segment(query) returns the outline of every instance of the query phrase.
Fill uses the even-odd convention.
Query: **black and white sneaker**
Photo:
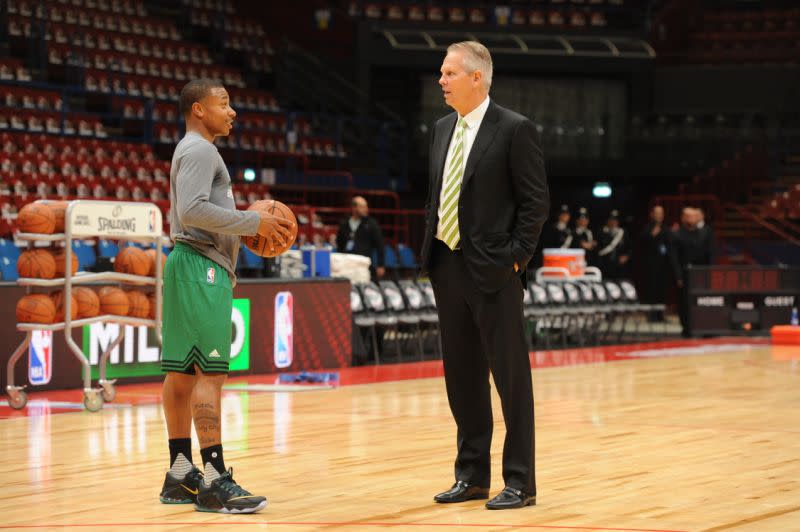
[[[203,476],[201,472],[197,467],[193,466],[191,470],[181,479],[176,478],[167,472],[160,496],[160,502],[167,504],[184,504],[195,503]]]
[[[232,467],[229,470],[216,479],[207,487],[201,481],[200,483],[195,505],[196,510],[204,512],[211,512],[235,514],[242,513],[255,513],[266,507],[267,501],[266,497],[253,495],[235,482],[232,477]]]

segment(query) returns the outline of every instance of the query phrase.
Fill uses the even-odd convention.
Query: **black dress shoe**
[[[486,508],[493,510],[521,508],[527,506],[532,506],[536,504],[536,496],[528,494],[522,491],[507,486],[501,493],[486,503]]]
[[[434,500],[439,503],[455,503],[478,499],[487,499],[489,495],[489,488],[484,488],[462,481],[457,481],[451,489],[442,493],[435,495]]]

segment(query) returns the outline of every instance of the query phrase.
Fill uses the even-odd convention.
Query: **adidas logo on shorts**
[[[219,353],[215,348],[214,350],[210,352],[208,356],[211,358],[220,358],[221,355]]]

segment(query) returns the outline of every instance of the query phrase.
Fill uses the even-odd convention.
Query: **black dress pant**
[[[457,456],[455,464],[455,478],[484,487],[490,487],[490,450],[493,422],[489,376],[491,371],[501,402],[506,428],[506,435],[503,452],[503,476],[506,485],[536,495],[534,463],[534,411],[531,369],[524,328],[522,287],[519,277],[514,274],[498,292],[488,294],[480,291],[471,278],[461,251],[452,251],[435,238],[431,256],[430,276],[436,299],[442,337],[444,370],[449,403],[457,426]]]
[[[666,290],[669,282],[668,265],[660,256],[649,256],[646,262],[646,281],[642,295],[642,302],[650,304],[665,304],[666,300]],[[649,321],[662,321],[664,318],[663,312],[659,311],[653,311],[648,317]]]

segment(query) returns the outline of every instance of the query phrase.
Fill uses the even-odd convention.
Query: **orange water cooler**
[[[567,270],[570,277],[580,277],[584,275],[586,266],[585,255],[585,249],[544,248],[543,253],[543,267],[563,268]],[[544,276],[561,277],[565,277],[564,272],[546,272]]]

